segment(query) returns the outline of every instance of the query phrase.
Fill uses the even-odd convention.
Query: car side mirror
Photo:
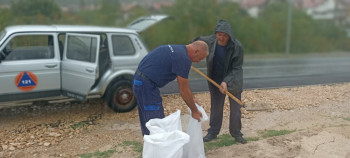
[[[11,53],[11,43],[8,43],[5,47],[3,51],[4,52],[7,54],[9,54],[10,51]]]
[[[9,44],[8,43],[4,49],[0,51],[0,64],[1,62],[1,61],[5,59],[7,55],[11,52],[11,45]]]

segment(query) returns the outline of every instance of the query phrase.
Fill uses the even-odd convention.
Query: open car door
[[[168,16],[166,15],[151,15],[153,16],[141,17],[134,21],[132,23],[127,26],[127,28],[135,30],[138,32],[141,32],[145,30],[156,23],[168,18]]]
[[[63,58],[61,65],[61,70],[62,94],[69,97],[75,98],[79,100],[85,100],[91,88],[95,82],[97,78],[98,64],[98,60],[100,37],[99,35],[83,34],[79,34],[67,33],[66,36]]]

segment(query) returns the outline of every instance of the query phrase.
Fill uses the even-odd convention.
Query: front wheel
[[[137,104],[136,99],[133,92],[132,87],[132,82],[131,80],[127,80],[123,79],[125,80],[120,80],[112,84],[108,91],[107,98],[108,106],[116,112],[128,112],[135,108]]]

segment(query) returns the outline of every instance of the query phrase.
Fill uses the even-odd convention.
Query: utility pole
[[[290,45],[291,31],[291,27],[293,10],[293,0],[288,0],[288,11],[287,24],[286,39],[286,54],[289,55],[290,53]]]

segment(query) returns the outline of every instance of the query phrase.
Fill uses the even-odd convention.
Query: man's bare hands
[[[194,111],[192,111],[192,118],[196,119],[196,121],[197,119],[199,123],[200,121],[201,117],[202,119],[202,114],[198,109]]]
[[[227,83],[226,82],[222,82],[221,85],[220,91],[222,94],[226,94],[227,88]]]

